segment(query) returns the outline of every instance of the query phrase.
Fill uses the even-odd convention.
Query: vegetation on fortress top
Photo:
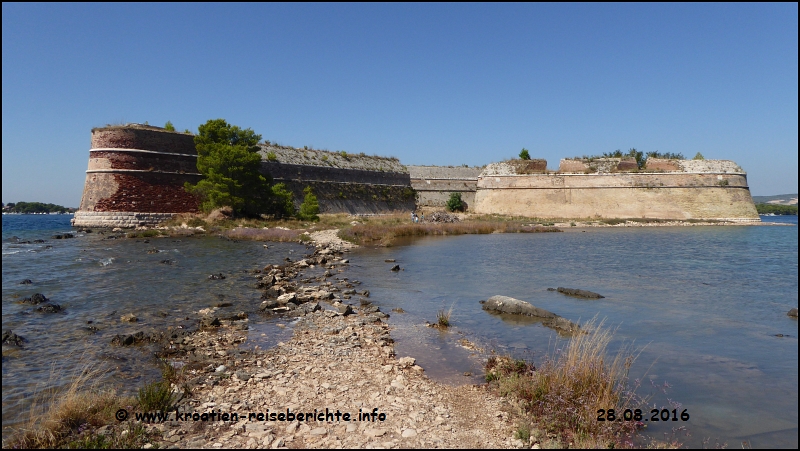
[[[255,217],[266,215],[278,218],[295,216],[291,194],[282,183],[273,184],[271,178],[266,177],[260,172],[261,158],[258,144],[262,137],[250,129],[242,129],[237,126],[228,124],[224,119],[213,119],[200,126],[194,139],[198,155],[197,168],[204,178],[195,185],[186,182],[185,189],[200,198],[202,210],[208,212],[221,207],[231,207],[236,215]]]
[[[3,206],[3,212],[30,214],[39,213],[67,213],[76,211],[76,208],[69,208],[49,203],[31,202],[19,202],[15,203],[9,203]]]
[[[636,160],[639,169],[645,169],[647,158],[686,160],[682,153],[661,152],[657,151],[645,152],[639,151],[632,147],[628,152],[624,153],[619,149],[612,152],[605,152],[601,155],[584,155],[580,157],[575,157],[572,159],[580,159],[592,161],[592,160],[604,158],[632,158]],[[693,159],[696,160],[703,160],[705,159],[699,151]]]

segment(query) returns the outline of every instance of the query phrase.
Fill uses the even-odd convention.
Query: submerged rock
[[[569,288],[559,287],[556,290],[560,293],[571,296],[584,298],[591,299],[598,299],[605,297],[597,293],[585,290]]]
[[[132,313],[128,314],[125,314],[120,317],[120,321],[125,322],[137,322],[138,318]]]
[[[10,330],[2,331],[2,345],[8,345],[20,347],[23,342],[27,341],[26,339],[14,333]]]
[[[20,302],[27,304],[37,305],[48,301],[50,300],[43,295],[44,294],[39,293],[35,293],[34,295],[29,298],[25,298]]]
[[[37,308],[36,311],[44,313],[55,313],[59,312],[63,310],[61,306],[57,304],[46,304]]]
[[[215,327],[219,327],[221,324],[219,318],[215,317],[208,316],[204,317],[200,320],[200,327],[202,328]]]
[[[578,325],[549,311],[534,306],[530,303],[506,296],[497,295],[489,298],[482,306],[484,310],[504,313],[524,315],[543,319],[543,325],[563,332],[570,333],[581,330]]]

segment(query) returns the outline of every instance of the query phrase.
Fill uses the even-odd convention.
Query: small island
[[[74,208],[69,208],[49,203],[31,202],[22,202],[10,203],[1,205],[3,213],[32,214],[58,214],[73,213],[78,209]]]

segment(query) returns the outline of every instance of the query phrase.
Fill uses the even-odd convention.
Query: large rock
[[[543,319],[543,325],[566,333],[572,333],[580,330],[578,325],[549,311],[534,306],[530,303],[506,296],[497,295],[489,298],[483,305],[483,309],[503,313],[524,315]]]
[[[297,304],[297,297],[296,293],[289,293],[281,295],[277,298],[277,303],[282,306],[284,306],[291,302]]]

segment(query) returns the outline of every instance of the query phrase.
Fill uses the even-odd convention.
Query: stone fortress
[[[759,221],[747,184],[745,172],[733,162],[725,160],[664,160],[649,158],[645,169],[640,169],[634,160],[625,158],[562,159],[558,171],[548,171],[546,160],[514,160],[490,164],[482,168],[422,166],[404,166],[395,158],[279,146],[268,142],[261,145],[262,172],[287,185],[298,207],[303,199],[303,189],[309,185],[318,197],[322,213],[376,214],[412,211],[418,207],[429,210],[443,208],[451,193],[460,193],[470,212],[544,218],[648,219]],[[192,135],[139,124],[93,128],[85,186],[80,207],[73,220],[73,226],[110,227],[132,227],[156,224],[177,214],[198,212],[198,201],[183,188],[185,182],[196,183],[201,177],[196,168],[197,154]]]

